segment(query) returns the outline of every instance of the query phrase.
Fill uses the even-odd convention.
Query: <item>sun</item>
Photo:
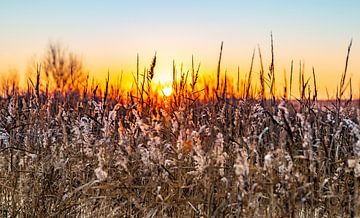
[[[170,86],[165,86],[161,91],[163,95],[168,97],[169,96],[172,94],[172,87]]]
[[[172,74],[167,72],[169,72],[169,71],[165,69],[161,70],[160,70],[158,74],[155,75],[154,80],[154,88],[160,96],[168,97],[172,95],[173,88],[172,87]]]

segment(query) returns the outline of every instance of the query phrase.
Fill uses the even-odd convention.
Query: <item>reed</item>
[[[42,81],[40,64],[37,69],[36,80],[24,91],[6,89],[0,100],[0,214],[4,217],[61,217],[68,216],[91,217],[353,217],[359,216],[360,101],[352,98],[353,90],[351,79],[347,82],[347,69],[351,44],[348,49],[344,72],[340,80],[337,99],[330,101],[319,101],[315,68],[312,68],[312,77],[306,79],[303,61],[299,66],[299,96],[293,96],[293,60],[291,64],[289,90],[286,71],[284,75],[285,84],[283,93],[276,95],[274,51],[273,40],[271,35],[271,60],[268,75],[264,75],[263,62],[259,46],[258,53],[260,61],[259,90],[252,84],[255,49],[253,53],[249,72],[242,81],[238,67],[236,86],[232,82],[226,69],[222,78],[220,71],[223,42],[221,46],[216,76],[212,84],[208,77],[200,84],[200,63],[196,69],[193,56],[190,69],[178,68],[173,60],[172,96],[159,96],[153,88],[152,83],[156,70],[156,53],[151,61],[150,68],[140,73],[138,54],[136,75],[133,75],[135,90],[111,89],[109,71],[104,87],[88,77],[82,89],[83,93],[72,90],[65,92],[47,91]],[[350,95],[346,103],[342,103],[348,89]]]

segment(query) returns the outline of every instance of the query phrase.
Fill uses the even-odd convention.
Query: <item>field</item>
[[[197,84],[198,72],[194,66],[188,73],[178,75],[174,65],[172,92],[168,95],[152,91],[151,84],[155,72],[156,56],[145,74],[137,73],[135,79],[136,89],[129,92],[116,92],[108,86],[109,79],[101,93],[98,87],[87,85],[82,88],[50,91],[44,87],[39,67],[36,77],[25,91],[10,87],[0,100],[0,214],[5,217],[180,217],[349,217],[360,216],[360,195],[359,191],[360,163],[360,102],[344,95],[350,88],[346,74],[346,67],[341,79],[338,94],[335,100],[323,101],[317,100],[316,79],[314,74],[310,81],[304,79],[304,73],[299,75],[300,96],[290,99],[293,80],[281,96],[274,94],[275,84],[274,63],[270,63],[269,74],[260,71],[260,89],[256,90],[251,84],[251,69],[247,81],[242,81],[236,95],[221,72],[221,51],[215,87]],[[309,82],[314,83],[311,91]]]

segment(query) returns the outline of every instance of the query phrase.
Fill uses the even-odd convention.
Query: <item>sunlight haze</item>
[[[140,71],[149,66],[153,56],[157,52],[157,64],[155,70],[155,80],[169,82],[172,78],[172,64],[174,59],[178,68],[182,64],[185,71],[190,70],[192,54],[196,65],[201,62],[200,75],[215,75],[221,42],[224,42],[223,56],[221,70],[236,79],[238,66],[242,78],[248,73],[253,49],[261,48],[266,72],[270,63],[270,32],[274,37],[275,70],[280,86],[283,80],[284,70],[289,74],[291,61],[294,60],[294,71],[297,75],[300,60],[305,64],[305,75],[310,77],[314,66],[317,77],[320,97],[326,98],[326,87],[329,91],[330,95],[334,95],[344,69],[347,47],[352,38],[353,44],[350,55],[348,74],[352,77],[354,89],[358,93],[360,82],[360,5],[359,1],[195,1],[60,1],[24,1],[17,0],[0,2],[0,76],[17,70],[24,85],[26,78],[26,72],[29,65],[43,56],[49,42],[58,42],[81,57],[87,71],[99,81],[104,81],[109,69],[112,80],[118,78],[123,70],[124,82],[131,86],[133,74],[136,70],[136,54],[140,56]],[[259,60],[256,52],[254,66],[254,78],[258,79],[259,69]]]

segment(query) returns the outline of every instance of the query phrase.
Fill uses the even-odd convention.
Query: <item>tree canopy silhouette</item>
[[[48,47],[42,63],[43,67],[42,67],[44,71],[46,76],[51,79],[55,84],[56,88],[61,90],[68,89],[74,89],[78,88],[85,76],[82,59],[77,55],[72,52],[70,52],[66,49],[59,43],[50,43]]]

